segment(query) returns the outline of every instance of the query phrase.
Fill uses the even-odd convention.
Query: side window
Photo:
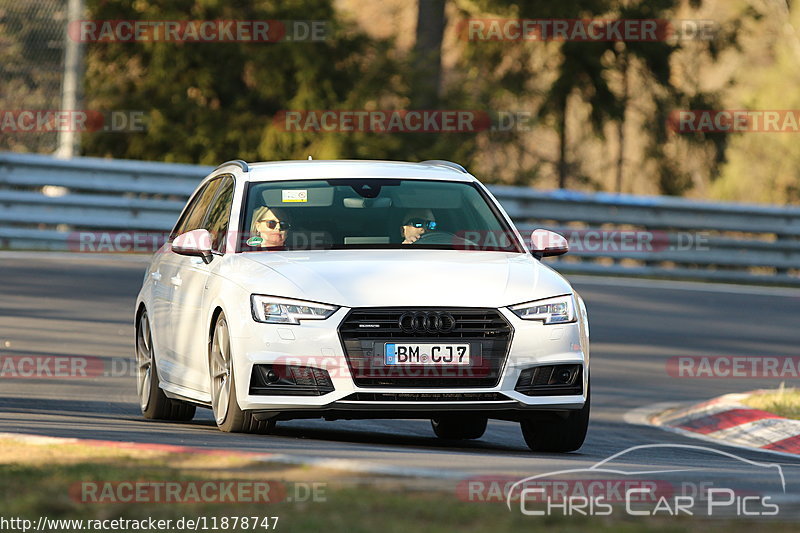
[[[170,237],[171,240],[179,235],[192,230],[202,228],[205,217],[209,207],[222,180],[215,179],[204,186],[204,188],[193,198],[192,203],[186,211]]]
[[[234,191],[234,181],[231,177],[225,177],[220,180],[221,183],[216,196],[211,206],[204,227],[212,234],[212,249],[219,252],[223,252],[225,240],[229,225],[229,221]]]

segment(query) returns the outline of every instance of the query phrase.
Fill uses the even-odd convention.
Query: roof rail
[[[420,163],[441,166],[447,167],[458,171],[464,173],[469,173],[462,165],[452,162],[444,160],[425,160]]]
[[[223,163],[217,166],[215,170],[220,168],[231,164],[238,165],[242,171],[246,173],[250,170],[248,165],[245,161],[236,159],[238,160],[231,160]]]

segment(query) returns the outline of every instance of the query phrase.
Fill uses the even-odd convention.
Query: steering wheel
[[[471,241],[458,236],[452,233],[444,231],[434,231],[436,232],[424,233],[415,241],[411,244],[418,244],[416,243],[435,245],[452,245],[457,247],[466,246],[477,246],[477,244]]]

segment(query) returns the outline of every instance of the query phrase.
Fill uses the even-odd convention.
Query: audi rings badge
[[[431,334],[444,334],[453,331],[456,325],[456,321],[452,314],[442,312],[415,311],[417,312],[406,312],[401,315],[399,319],[398,324],[402,331],[406,333],[412,333],[416,335]]]

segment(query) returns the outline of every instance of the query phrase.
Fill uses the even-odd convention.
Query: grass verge
[[[455,480],[437,489],[421,488],[421,480],[351,474],[333,470],[259,462],[246,457],[215,455],[211,456],[89,446],[77,444],[39,445],[4,439],[0,441],[0,519],[25,518],[36,524],[39,518],[82,520],[84,532],[89,520],[172,520],[169,526],[158,528],[167,531],[180,531],[194,528],[177,527],[179,519],[205,519],[205,527],[199,526],[198,531],[244,531],[245,527],[233,527],[230,517],[258,517],[257,527],[250,521],[246,529],[250,531],[379,532],[479,532],[530,531],[634,533],[645,531],[670,532],[708,532],[710,525],[730,533],[752,533],[754,523],[741,520],[713,521],[683,517],[662,516],[633,519],[620,511],[609,517],[563,516],[525,516],[516,509],[510,512],[503,503],[463,502],[456,497]],[[82,488],[89,484],[116,487],[114,495],[123,482],[190,484],[209,481],[266,481],[283,485],[286,498],[278,502],[264,503],[168,503],[153,501],[153,494],[133,502],[113,501],[102,503],[87,502]],[[758,521],[758,531],[796,531],[796,524]],[[79,531],[74,523],[48,527],[48,531]],[[128,525],[115,528],[112,523],[105,531],[143,531]],[[223,527],[223,517],[228,517],[227,527]],[[22,529],[5,527],[5,532]]]
[[[782,384],[778,389],[764,391],[751,395],[742,402],[747,406],[776,414],[785,418],[800,419],[800,390],[793,388],[787,388]]]

